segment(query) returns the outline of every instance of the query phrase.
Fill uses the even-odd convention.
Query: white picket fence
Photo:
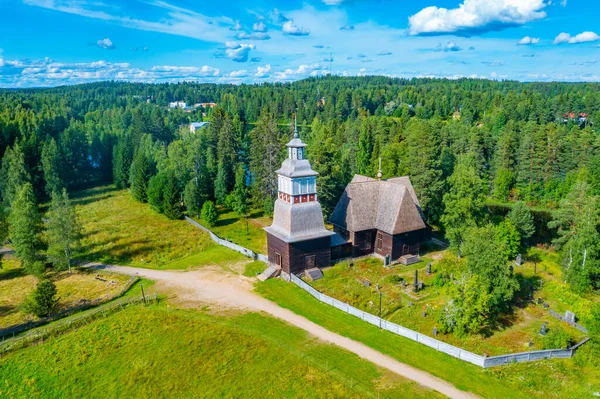
[[[285,279],[291,281],[314,297],[318,300],[364,321],[411,340],[420,343],[438,351],[480,367],[485,368],[508,364],[556,358],[572,358],[577,348],[587,342],[589,337],[568,349],[558,349],[527,352],[494,356],[481,356],[438,340],[383,319],[321,293],[296,276],[282,272],[281,276]],[[185,216],[186,221],[208,233],[213,241],[221,245],[243,254],[248,257],[268,264],[268,257],[226,240],[222,239],[207,228]]]
[[[208,233],[211,239],[218,244],[233,250],[253,259],[268,263],[268,258],[264,255],[256,253],[249,249],[239,245],[227,240],[221,238],[215,234],[210,230],[199,223],[190,218],[186,216],[185,220],[194,226]]]
[[[283,273],[281,277],[292,282],[320,301],[371,324],[416,342],[420,343],[440,352],[446,353],[451,356],[483,368],[487,368],[512,363],[516,363],[534,361],[543,359],[562,358],[571,358],[575,352],[577,348],[587,342],[589,338],[585,339],[571,348],[536,351],[487,357],[478,355],[409,329],[353,307],[348,304],[321,293],[296,276]]]

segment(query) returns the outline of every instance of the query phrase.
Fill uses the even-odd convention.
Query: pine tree
[[[181,194],[176,177],[173,173],[168,173],[166,178],[166,182],[164,188],[162,209],[164,214],[170,219],[176,220],[183,218],[183,209],[181,203]]]
[[[44,177],[46,184],[45,188],[47,196],[51,197],[53,192],[60,193],[64,185],[60,175],[61,167],[57,144],[53,138],[49,138],[45,143],[42,152],[42,159],[41,159]]]
[[[40,260],[39,250],[41,246],[41,241],[40,236],[42,229],[41,219],[33,191],[33,187],[30,183],[26,183],[18,192],[13,202],[9,218],[9,237],[14,247],[16,256],[20,259],[26,271],[31,274],[42,275],[44,268]]]
[[[54,192],[52,196],[48,218],[47,232],[48,248],[47,254],[49,259],[57,270],[68,269],[70,274],[74,248],[77,246],[82,236],[82,228],[78,221],[75,210],[70,202],[67,192],[64,188],[61,194]]]
[[[147,193],[148,185],[151,175],[150,162],[143,150],[139,150],[134,159],[131,165],[130,180],[130,187],[133,198],[140,202],[147,202]]]

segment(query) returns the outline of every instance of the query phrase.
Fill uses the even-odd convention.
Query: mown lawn
[[[208,235],[183,220],[177,221],[171,220],[151,209],[149,205],[135,202],[127,190],[117,190],[109,186],[105,186],[83,191],[74,195],[77,213],[84,229],[81,251],[78,258],[84,261],[91,261],[158,269],[184,269],[197,266],[212,265],[230,266],[234,264],[247,261],[243,255],[217,245],[211,241]]]
[[[378,368],[355,355],[333,346],[316,342],[303,331],[272,318],[253,313],[228,318],[199,312],[170,309],[161,305],[154,305],[149,307],[135,306],[39,345],[8,354],[0,360],[0,397],[13,398],[61,397],[70,398],[290,398],[442,398],[439,394]]]
[[[596,392],[600,392],[600,360],[593,354],[591,344],[584,345],[573,359],[560,360],[556,359],[530,363],[518,364],[484,370],[404,338],[380,329],[334,308],[319,302],[303,290],[278,278],[257,284],[257,290],[261,295],[330,330],[365,344],[400,361],[426,371],[447,381],[464,390],[473,392],[484,398],[581,398],[592,397]]]
[[[47,272],[46,277],[54,281],[57,287],[57,295],[59,299],[58,310],[65,309],[77,305],[82,299],[93,300],[107,296],[112,296],[120,291],[129,279],[128,276],[102,271],[96,272],[74,269],[70,276],[67,271],[55,272]],[[36,320],[35,316],[23,313],[21,307],[24,300],[34,290],[38,280],[36,277],[24,273],[19,261],[12,257],[6,257],[3,261],[3,267],[0,271],[0,328],[4,328],[31,320]],[[96,273],[99,273],[100,280],[95,278]]]
[[[435,276],[444,272],[458,274],[454,256],[448,253],[437,251],[423,257],[423,262],[410,266],[395,265],[389,268],[384,268],[381,260],[369,258],[345,261],[324,270],[325,278],[310,283],[319,291],[375,315],[379,315],[379,293],[382,293],[382,317],[393,322],[433,337],[434,328],[440,329],[439,318],[450,299],[447,294],[447,286],[435,286]],[[493,327],[479,334],[462,337],[451,334],[438,333],[436,338],[481,355],[485,354],[489,356],[545,349],[543,339],[539,332],[542,324],[546,321],[548,330],[562,329],[570,335],[574,344],[586,336],[578,330],[552,317],[542,305],[528,300],[529,290],[524,298],[519,299],[512,313],[501,316]],[[555,263],[554,254],[545,252],[539,258],[536,273],[532,262],[528,261],[522,267],[515,267],[515,272],[523,287],[533,284],[539,286],[540,280],[544,282],[540,290],[536,291],[535,298],[542,297],[554,310],[564,314],[567,309],[575,311],[580,318],[585,316],[585,312],[560,303],[551,288],[556,290],[565,285],[559,280],[561,268]],[[418,279],[424,283],[424,289],[417,293],[413,293],[414,272],[418,270]],[[432,275],[426,273],[427,261],[432,263]]]

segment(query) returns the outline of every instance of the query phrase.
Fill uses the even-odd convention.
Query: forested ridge
[[[598,210],[596,196],[600,194],[600,143],[596,121],[600,121],[600,85],[594,84],[501,82],[485,80],[396,79],[383,77],[334,77],[328,76],[284,84],[243,85],[183,84],[149,84],[106,82],[59,88],[0,91],[0,189],[5,207],[9,210],[21,187],[30,181],[37,201],[46,202],[53,194],[107,182],[130,189],[133,197],[170,217],[179,218],[186,212],[192,215],[214,214],[213,205],[220,204],[246,216],[251,207],[271,212],[276,193],[276,171],[284,157],[284,144],[291,138],[294,113],[297,117],[301,137],[308,145],[307,155],[317,173],[319,194],[326,216],[331,212],[343,190],[354,174],[376,175],[380,157],[384,177],[409,174],[429,223],[440,228],[457,248],[463,244],[465,227],[486,228],[485,201],[517,202],[554,210],[555,216],[549,226],[554,232],[554,245],[565,252],[565,262],[570,266],[582,252],[585,278],[575,284],[580,289],[599,288],[598,268],[594,262],[600,257],[597,239]],[[188,112],[167,107],[170,101],[217,102],[217,108]],[[202,120],[211,121],[207,127],[191,134],[188,123]]]

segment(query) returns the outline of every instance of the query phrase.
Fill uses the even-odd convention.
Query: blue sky
[[[442,0],[406,1],[400,0],[212,1],[171,0],[0,0],[0,87],[52,86],[111,79],[150,82],[173,82],[187,80],[222,83],[257,83],[267,81],[291,81],[330,72],[339,75],[385,75],[401,77],[427,76],[436,77],[476,77],[530,81],[600,81],[600,2],[595,0]]]

